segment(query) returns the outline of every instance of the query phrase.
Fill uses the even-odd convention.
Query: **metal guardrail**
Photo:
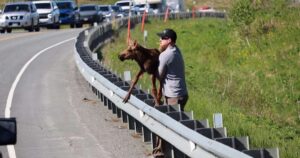
[[[185,112],[177,111],[176,107],[170,106],[161,106],[158,108],[153,108],[153,99],[150,95],[139,89],[135,88],[129,102],[125,104],[122,101],[126,94],[129,87],[128,83],[122,80],[119,76],[108,70],[97,61],[97,56],[93,52],[107,42],[110,38],[114,31],[119,29],[127,25],[127,19],[122,18],[117,20],[112,23],[105,23],[96,27],[91,28],[81,32],[77,39],[74,51],[74,56],[77,66],[81,73],[91,86],[94,92],[104,103],[110,109],[120,118],[129,124],[129,129],[134,129],[136,133],[142,133],[144,142],[155,142],[155,136],[158,135],[167,142],[168,149],[166,152],[167,157],[198,157],[213,158],[217,157],[232,158],[250,158],[251,156],[258,157],[257,154],[264,158],[264,152],[270,155],[265,149],[261,150],[249,150],[249,146],[248,137],[236,138],[227,138],[226,128],[222,129],[208,128],[207,119],[203,122],[194,120]],[[177,14],[171,14],[168,18],[173,19],[193,18],[191,13],[179,13]],[[196,13],[196,17],[208,16],[213,17],[219,17],[224,18],[225,14],[221,12],[213,13]],[[141,21],[141,16],[133,16],[130,22],[137,23]],[[165,15],[155,15],[151,18],[163,18]],[[274,156],[279,155],[277,149]]]

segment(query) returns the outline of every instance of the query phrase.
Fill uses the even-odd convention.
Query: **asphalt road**
[[[7,100],[12,99],[10,116],[17,118],[17,131],[18,129],[17,143],[13,148],[15,152],[15,156],[10,156],[6,146],[1,146],[0,150],[5,158],[95,158],[145,158],[150,151],[149,145],[144,143],[131,131],[127,129],[127,124],[124,124],[106,108],[102,104],[92,92],[90,88],[77,69],[74,61],[73,54],[75,38],[82,29],[65,29],[63,30],[44,30],[36,33],[18,32],[14,32],[10,34],[0,34],[0,117],[4,117],[5,110],[8,104]],[[17,83],[12,96],[8,97],[14,82]],[[22,74],[22,67],[24,70]],[[19,79],[16,77],[20,75]]]

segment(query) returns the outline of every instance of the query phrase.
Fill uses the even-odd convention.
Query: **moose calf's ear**
[[[134,40],[133,47],[136,48],[138,43],[136,42],[138,41]]]
[[[128,45],[130,47],[134,45],[134,42],[130,39],[129,38]]]

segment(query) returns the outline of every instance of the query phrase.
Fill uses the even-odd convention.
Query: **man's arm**
[[[167,62],[166,55],[165,57],[162,53],[159,57],[159,61],[158,72],[157,76],[161,82],[165,77],[165,75],[167,67]]]

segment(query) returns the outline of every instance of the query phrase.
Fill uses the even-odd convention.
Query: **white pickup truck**
[[[45,26],[48,28],[54,28],[59,29],[60,27],[60,12],[58,7],[55,1],[49,0],[44,0],[42,1],[34,1],[32,2],[36,5],[37,11],[39,15],[39,23],[41,26]]]

